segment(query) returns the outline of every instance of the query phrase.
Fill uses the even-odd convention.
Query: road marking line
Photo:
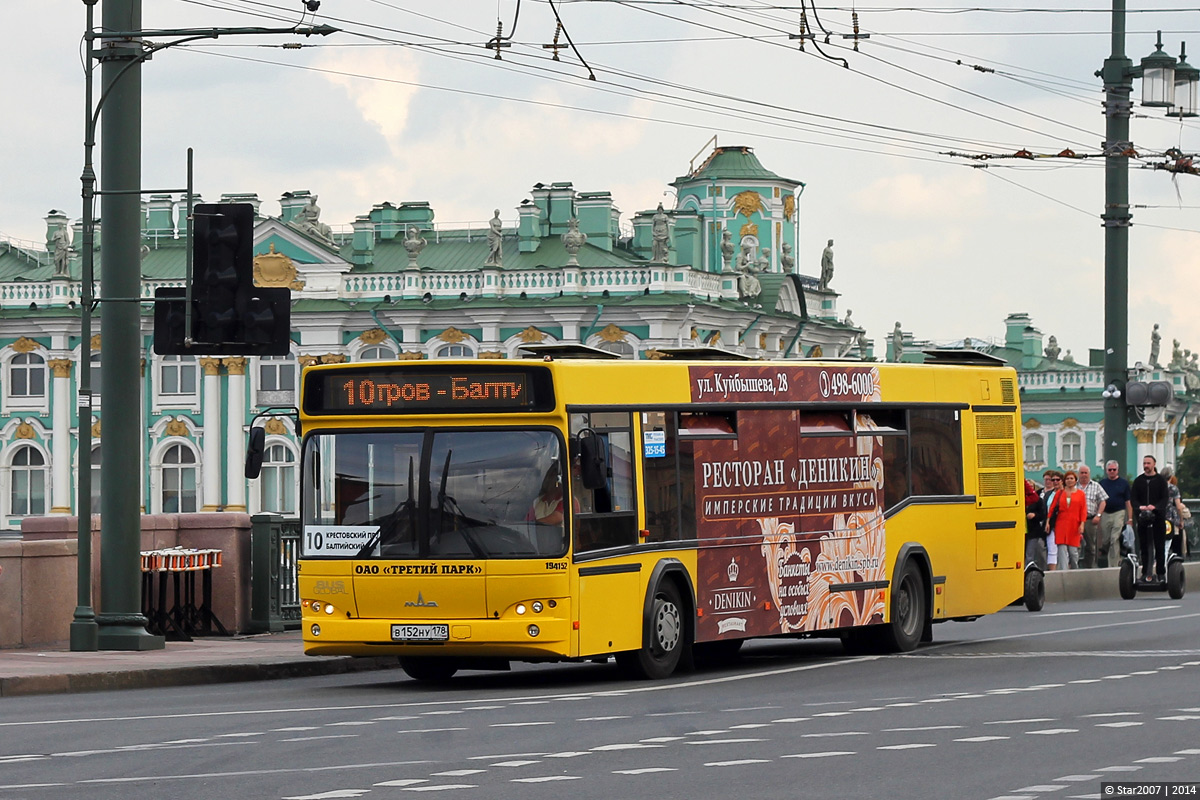
[[[545,758],[568,758],[591,754],[586,751],[564,751],[557,753],[550,753],[546,754]]]
[[[1026,719],[1019,719],[1003,720],[987,721],[983,724],[995,725],[1008,724],[1029,724],[1056,721],[1056,718],[1030,718]]]
[[[474,769],[455,769],[457,770],[452,770],[434,773],[431,775],[438,777],[463,777],[474,774],[478,774],[486,772],[486,770]]]
[[[512,782],[533,783],[538,783],[559,781],[580,780],[581,776],[564,776],[551,776],[533,777],[512,779]]]
[[[1135,763],[1173,763],[1184,760],[1179,756],[1155,756],[1136,760]]]
[[[421,716],[449,715],[453,715],[465,713],[465,711],[461,709],[448,709],[446,710],[437,710],[422,712]],[[514,703],[516,706],[518,703]]]
[[[970,737],[955,739],[956,742],[965,742],[972,743],[996,741],[1009,739],[1011,737],[1005,736],[978,736],[974,737]]]
[[[431,784],[424,786],[417,786],[405,787],[403,791],[418,792],[469,789],[478,788],[478,785],[464,784]]]
[[[852,712],[872,712],[879,711],[884,709],[884,707],[876,706],[869,706],[867,707],[863,707],[851,709]]]
[[[492,763],[490,766],[495,767],[508,767],[508,768],[532,765],[540,763],[540,760],[511,760]]]
[[[1187,721],[1200,720],[1200,716],[1192,715],[1177,715],[1175,716],[1166,716],[1157,718],[1157,719],[1167,721]]]
[[[896,750],[919,749],[923,748],[936,747],[937,745],[933,743],[909,743],[903,744],[881,746],[877,747],[876,749],[883,750]]]
[[[1130,727],[1141,726],[1145,723],[1138,721],[1120,721],[1118,722],[1098,723],[1095,727],[1125,728]]]
[[[1021,788],[1015,791],[1024,792],[1049,792],[1058,791],[1069,787],[1065,784],[1046,784],[1044,785],[1034,785]]]
[[[753,729],[766,727],[770,727],[770,723],[747,723],[745,724],[735,725],[730,727],[731,730],[746,729]]]
[[[1053,780],[1058,781],[1080,782],[1096,780],[1102,777],[1100,774],[1076,774],[1074,775],[1061,776]]]
[[[810,733],[806,734],[802,734],[802,738],[822,738],[831,737],[850,736],[869,735],[868,732],[860,731],[846,731],[844,732]]]
[[[1186,750],[1175,751],[1175,755],[1200,755],[1200,749],[1184,749]]]
[[[508,727],[526,727],[552,725],[556,723],[552,721],[530,721],[528,722],[494,723],[489,725],[489,727],[499,727],[503,728]]]
[[[581,718],[579,718],[575,721],[582,722],[609,721],[614,720],[629,719],[632,717],[625,715],[614,715],[612,716],[604,716]]]
[[[299,742],[321,740],[344,738],[354,738],[360,736],[357,734],[330,734],[326,735],[319,735],[304,737],[296,737],[281,739],[282,742]]]
[[[915,732],[920,731],[943,730],[960,729],[964,726],[958,725],[936,725],[934,726],[904,727],[890,728],[882,729],[883,732]]]
[[[678,736],[661,736],[659,737],[653,737],[640,740],[641,742],[652,743],[664,743],[683,740],[686,737]]]
[[[677,771],[677,768],[655,767],[651,767],[647,768],[643,768],[626,770],[617,770],[613,771],[614,774],[635,775],[647,774],[661,772]]]
[[[1139,716],[1142,712],[1128,711],[1121,712],[1106,712],[1081,715],[1083,716],[1080,718],[1099,718],[1125,716]]]
[[[425,728],[413,729],[403,729],[395,732],[399,734],[444,732],[455,732],[469,730],[467,727],[448,727],[446,728],[437,728],[429,729]]]
[[[772,723],[795,723],[807,721],[811,718],[805,717],[790,717],[788,718],[782,718],[771,720]]]
[[[346,727],[355,726],[365,726],[375,724],[375,721],[345,721],[341,722],[329,723],[325,727],[335,727],[342,726]],[[253,735],[255,734],[220,734],[223,736],[242,736]]]
[[[699,746],[708,745],[736,744],[741,743],[756,743],[766,741],[766,739],[758,738],[732,738],[728,739],[714,739],[690,742],[686,744]]]
[[[1079,732],[1078,729],[1062,728],[1055,728],[1051,729],[1025,731],[1025,734],[1030,735],[1054,735]]]
[[[744,759],[740,760],[713,762],[703,763],[707,767],[718,767],[737,766],[753,764],[769,763],[769,760],[763,759]]]
[[[807,753],[793,754],[784,754],[781,758],[816,758],[833,757],[847,755],[855,755],[857,751],[826,751],[822,752]]]
[[[423,784],[430,782],[426,779],[394,779],[394,780],[379,782],[372,785],[374,786],[401,787]]]
[[[1112,766],[1097,768],[1096,772],[1132,772],[1142,770],[1142,766],[1117,765]]]
[[[340,789],[314,794],[295,796],[288,796],[283,798],[283,800],[333,800],[337,798],[356,798],[371,791],[370,789]]]
[[[656,744],[634,743],[620,743],[615,744],[604,745],[591,748],[589,749],[593,751],[614,751],[638,749],[663,748],[666,745]]]

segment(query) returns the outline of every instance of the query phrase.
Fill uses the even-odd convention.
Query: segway
[[[1167,564],[1165,581],[1142,579],[1139,559],[1141,530],[1136,531],[1135,547],[1121,560],[1118,576],[1120,595],[1125,600],[1133,599],[1138,591],[1167,592],[1171,599],[1181,599],[1185,592],[1185,574],[1182,544],[1183,528],[1176,530],[1170,521],[1165,522],[1167,538],[1166,556]]]
[[[1023,603],[1030,612],[1038,612],[1044,607],[1045,595],[1044,573],[1040,566],[1033,560],[1026,564],[1024,572],[1024,586]]]

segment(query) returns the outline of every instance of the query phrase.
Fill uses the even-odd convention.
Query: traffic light
[[[1174,395],[1174,387],[1170,381],[1131,381],[1126,384],[1124,394],[1130,423],[1135,424],[1145,419],[1145,408],[1151,406],[1164,406],[1170,403]]]
[[[192,316],[190,332],[185,330],[186,302],[183,289],[158,289],[156,295],[154,351],[159,354],[229,355],[287,355],[290,342],[290,290],[285,288],[260,288],[253,284],[253,238],[254,210],[251,204],[200,204],[194,207],[193,242]]]

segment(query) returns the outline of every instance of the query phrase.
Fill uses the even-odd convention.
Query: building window
[[[363,348],[358,355],[358,361],[370,361],[395,360],[395,354],[390,348],[379,346]]]
[[[27,446],[19,448],[13,457],[11,473],[11,514],[15,516],[31,516],[44,515],[46,511],[46,476],[45,459],[42,453],[33,447]]]
[[[266,448],[261,474],[261,511],[285,514],[295,514],[297,510],[297,502],[296,495],[298,487],[295,456],[289,448],[282,444],[272,444]]]
[[[635,355],[635,348],[627,342],[623,341],[602,341],[596,344],[597,349],[616,354],[622,358],[627,358],[632,359]]]
[[[197,364],[195,356],[183,355],[165,355],[160,358],[160,393],[166,395],[195,395],[197,388]]]
[[[101,469],[102,445],[97,445],[92,449],[91,460],[91,484],[90,489],[92,513],[98,513],[100,508],[101,488]]]
[[[1044,463],[1044,439],[1042,435],[1034,433],[1027,436],[1025,440],[1025,453],[1024,460],[1028,463]]]
[[[1063,463],[1074,463],[1082,460],[1082,437],[1079,432],[1070,431],[1061,434],[1061,448],[1062,456],[1060,460]]]
[[[45,396],[46,390],[46,373],[45,360],[39,355],[32,353],[23,353],[15,356],[10,363],[10,377],[9,390],[11,398],[41,398]]]
[[[265,356],[260,358],[259,365],[259,391],[294,392],[296,381],[296,363],[288,356]]]
[[[435,354],[435,358],[474,358],[475,356],[473,349],[467,345],[457,344],[450,344],[439,347]]]
[[[198,508],[197,485],[197,472],[195,455],[189,448],[177,444],[168,448],[163,456],[162,467],[162,513],[172,513],[195,512]]]

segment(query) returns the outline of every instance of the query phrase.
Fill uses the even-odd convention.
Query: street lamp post
[[[1173,108],[1177,85],[1176,60],[1162,50],[1161,31],[1156,51],[1135,67],[1125,53],[1125,0],[1112,0],[1111,53],[1096,76],[1103,78],[1105,90],[1106,139],[1103,145],[1105,156],[1105,205],[1102,217],[1105,234],[1105,348],[1104,381],[1109,390],[1104,393],[1103,459],[1114,460],[1127,469],[1127,413],[1121,390],[1128,380],[1128,252],[1131,217],[1129,202],[1129,159],[1134,152],[1129,133],[1134,78],[1143,78],[1143,106]],[[1185,64],[1188,71],[1184,73],[1183,94],[1193,99],[1188,108],[1180,107],[1175,115],[1195,116],[1196,71]]]

